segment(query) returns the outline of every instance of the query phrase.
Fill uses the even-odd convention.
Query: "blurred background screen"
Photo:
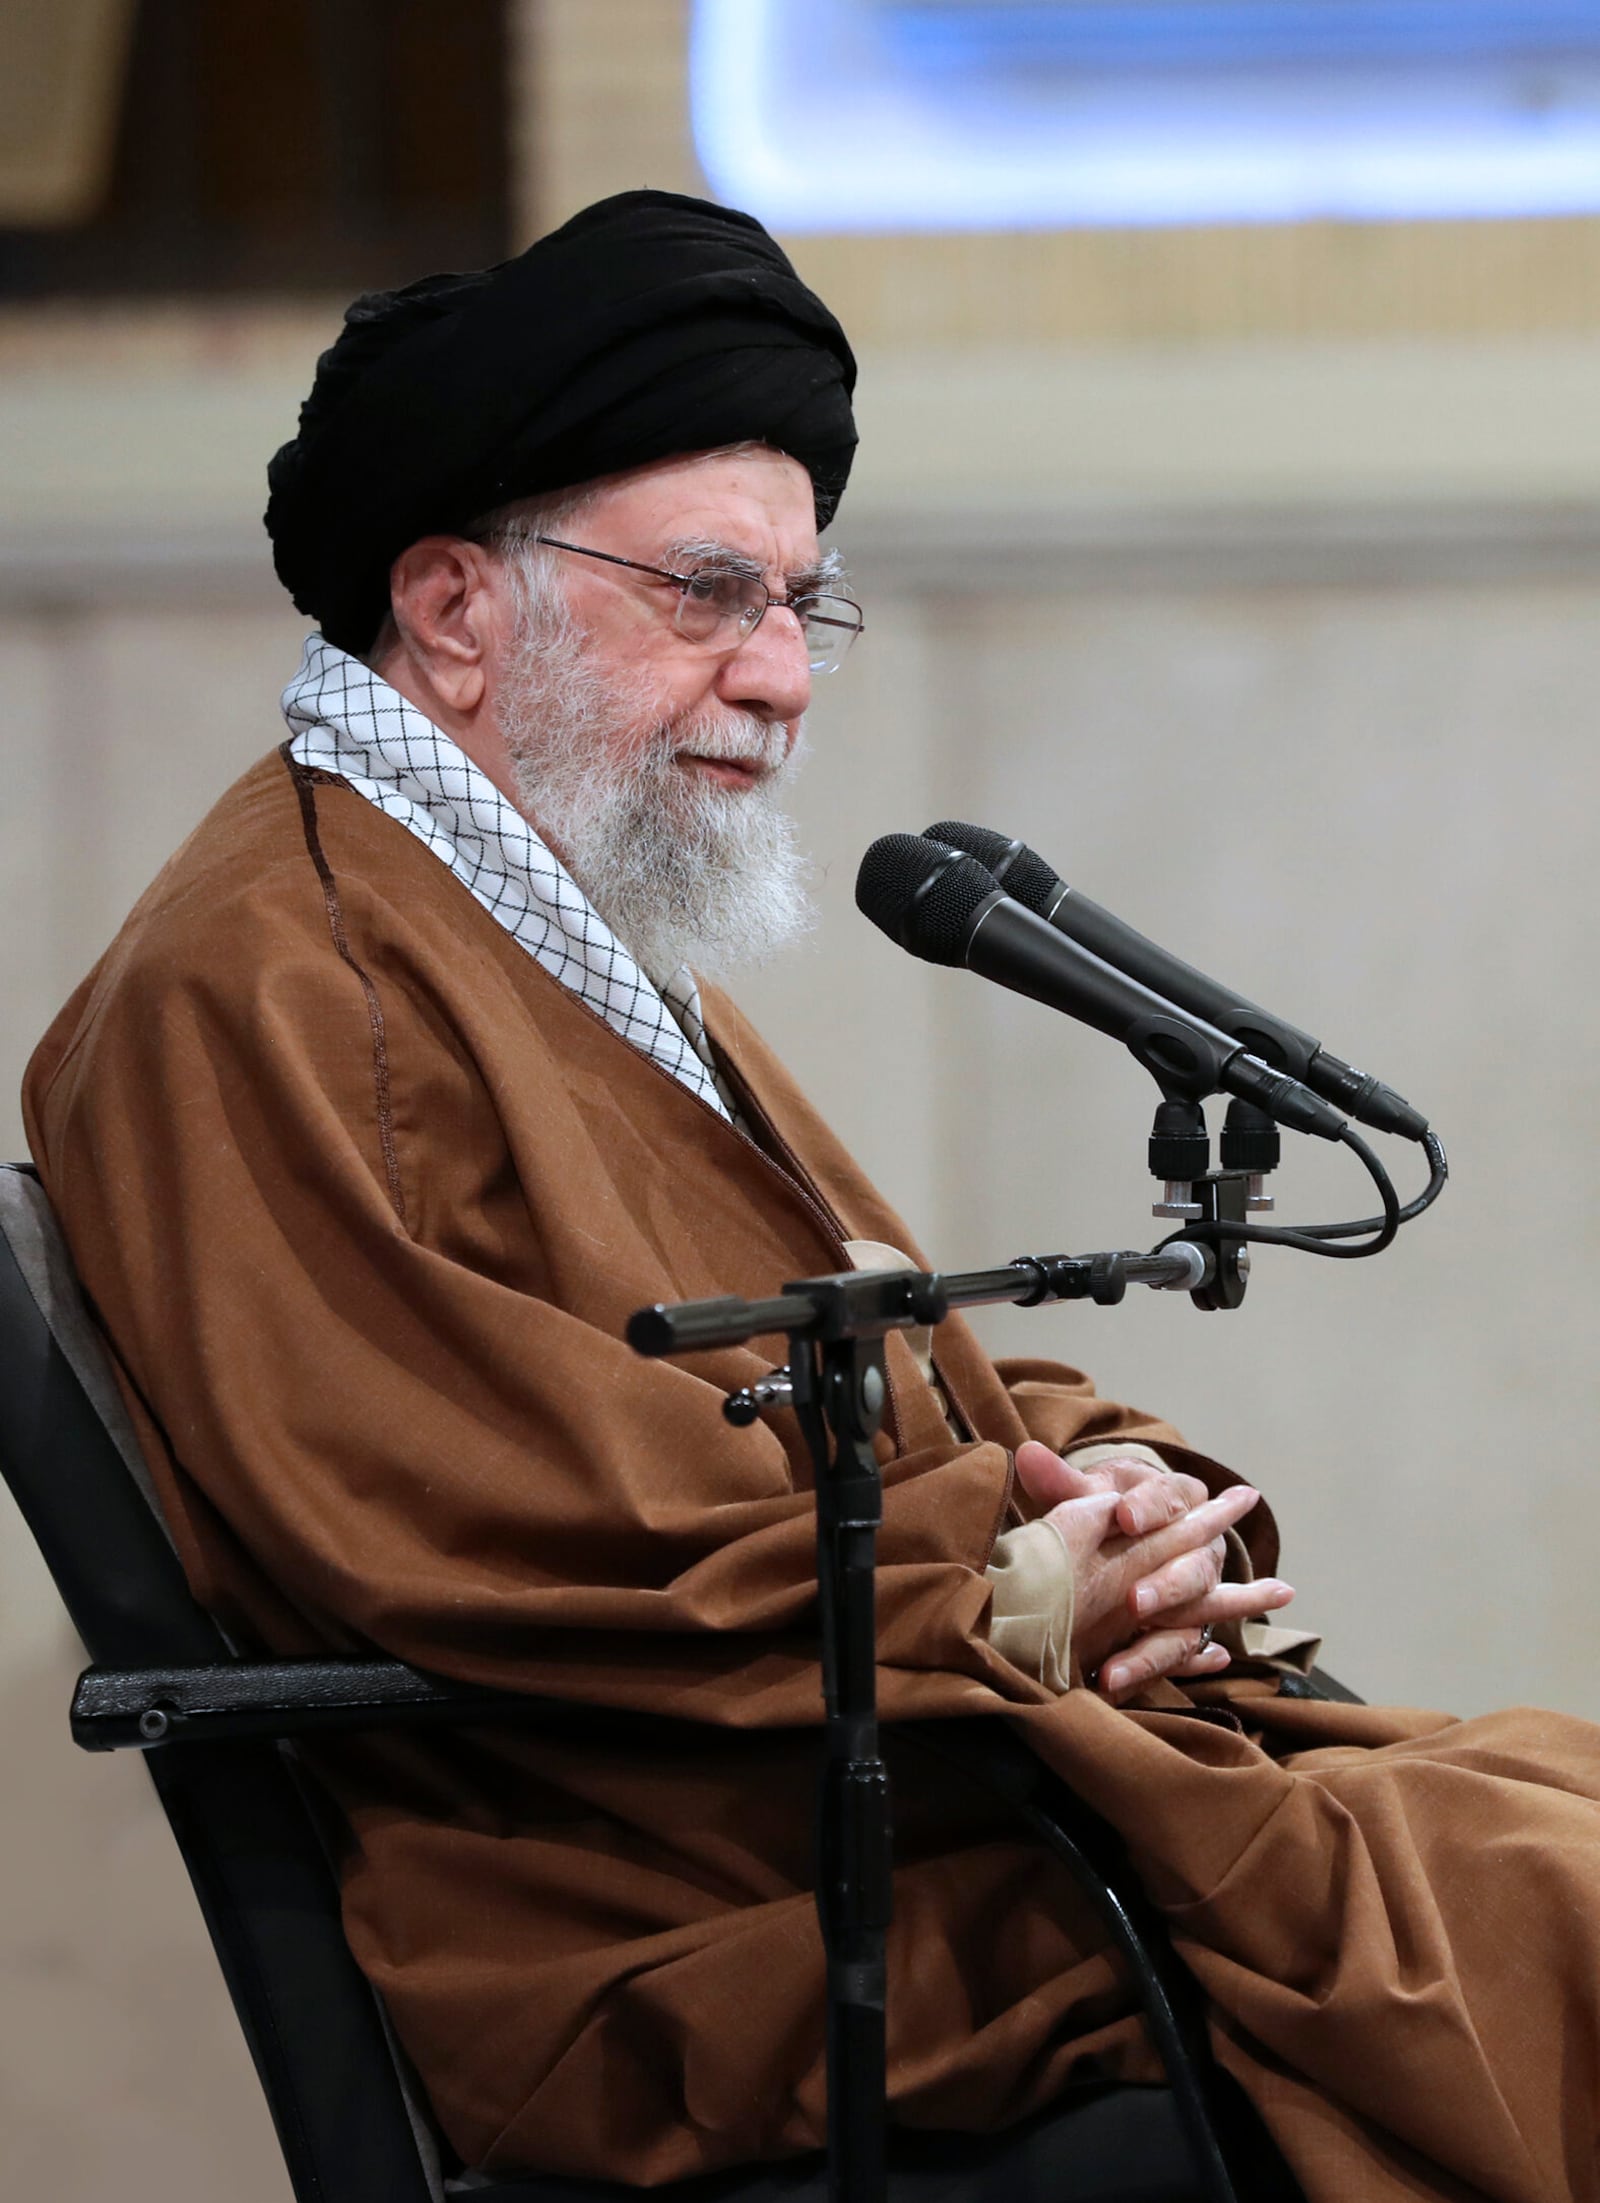
[[[1574,213],[1600,206],[1600,4],[1576,0],[1053,0],[697,0],[692,83],[697,145],[719,192],[788,230],[984,228],[1089,223],[1179,223]]]

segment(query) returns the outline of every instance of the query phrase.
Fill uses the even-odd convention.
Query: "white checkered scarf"
[[[282,709],[292,734],[289,753],[300,764],[335,775],[421,841],[543,969],[592,1008],[623,1040],[650,1058],[726,1120],[735,1121],[733,1102],[718,1072],[705,1028],[697,984],[686,966],[657,990],[534,830],[454,742],[370,668],[314,633],[306,641],[299,670],[282,695]]]

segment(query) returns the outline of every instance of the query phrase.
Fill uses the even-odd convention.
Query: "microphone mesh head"
[[[944,821],[927,828],[927,837],[969,852],[992,871],[1007,894],[1040,916],[1047,914],[1066,884],[1030,846],[1013,841],[993,830],[954,821]]]
[[[996,865],[1015,846],[1010,838],[995,830],[948,819],[925,828],[925,838],[943,843],[971,854],[993,872]]]
[[[901,946],[926,960],[958,967],[964,964],[966,945],[978,907],[997,891],[994,879],[976,859],[922,836],[895,834],[880,838],[866,852],[857,875],[856,898],[860,911]]]

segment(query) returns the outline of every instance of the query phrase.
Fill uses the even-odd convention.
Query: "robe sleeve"
[[[623,1278],[613,1330],[422,1239],[406,1223],[406,1154],[453,1136],[430,1123],[426,1064],[440,1048],[436,1010],[390,990],[386,1034],[387,1113],[374,1114],[370,1007],[341,963],[294,938],[234,945],[252,975],[244,985],[218,964],[173,973],[149,956],[91,1007],[71,1048],[29,1092],[31,1137],[140,1418],[171,1457],[163,1481],[181,1551],[202,1599],[233,1620],[229,1553],[245,1555],[299,1626],[268,1631],[286,1651],[355,1640],[463,1679],[649,1704],[710,1678],[713,1700],[692,1710],[718,1720],[815,1718],[815,1507],[794,1473],[799,1441],[763,1426],[734,1432],[720,1414],[725,1385],[748,1380],[750,1356],[642,1363],[619,1336],[633,1281]],[[1017,1677],[988,1646],[986,1564],[1006,1502],[1009,1462],[999,1445],[969,1443],[887,1461],[878,1583],[880,1661],[886,1669],[962,1671],[1016,1694]],[[505,1208],[537,1242],[543,1204],[564,1198],[560,1185],[525,1185]]]

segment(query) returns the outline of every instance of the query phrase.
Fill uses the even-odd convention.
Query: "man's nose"
[[[807,644],[798,616],[787,604],[773,602],[755,629],[723,663],[715,687],[722,701],[773,721],[799,720],[809,706],[812,682]]]

